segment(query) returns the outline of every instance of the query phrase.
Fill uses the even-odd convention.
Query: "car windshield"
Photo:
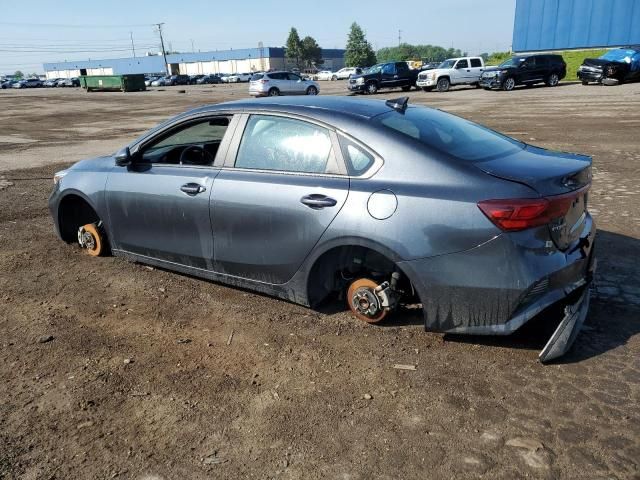
[[[607,52],[599,58],[611,61],[623,62],[630,63],[632,56],[638,52],[630,49],[615,49]]]
[[[366,68],[365,73],[371,74],[369,73],[376,73],[380,72],[384,64],[376,64],[376,65]]]
[[[500,134],[492,130],[456,116],[439,110],[420,107],[409,107],[404,114],[394,111],[375,117],[375,121],[387,128],[394,130],[438,151],[467,162],[479,162],[514,153],[524,148],[525,144]]]
[[[502,62],[499,66],[499,67],[503,67],[518,66],[524,61],[525,61],[526,57],[512,57]]]
[[[454,64],[455,64],[456,60],[449,59],[442,62],[438,67],[440,69],[448,69],[453,68]]]

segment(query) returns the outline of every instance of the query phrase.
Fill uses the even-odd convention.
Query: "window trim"
[[[223,165],[221,169],[245,172],[308,176],[342,178],[348,177],[345,161],[343,157],[334,127],[328,125],[314,119],[300,115],[292,114],[285,112],[276,112],[260,110],[249,110],[242,113],[237,126]],[[235,164],[239,150],[240,144],[245,132],[249,119],[251,115],[260,116],[276,116],[308,123],[327,130],[331,139],[333,159],[338,169],[338,173],[329,173],[297,172],[285,170],[279,170],[244,168],[236,167]]]

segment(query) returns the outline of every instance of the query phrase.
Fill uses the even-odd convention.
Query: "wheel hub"
[[[80,227],[78,233],[78,241],[81,247],[90,250],[96,249],[96,240],[91,232],[87,231],[84,227]]]
[[[379,313],[381,309],[378,298],[373,291],[367,288],[361,288],[355,292],[352,298],[352,303],[357,311],[361,314],[368,317],[373,318]]]

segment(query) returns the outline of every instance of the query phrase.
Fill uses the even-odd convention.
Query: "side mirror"
[[[131,165],[132,161],[132,157],[130,152],[129,147],[125,147],[118,151],[115,155],[115,162],[117,166],[127,166]]]

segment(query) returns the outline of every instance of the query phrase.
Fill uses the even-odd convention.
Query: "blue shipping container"
[[[515,52],[549,50],[560,50],[595,47],[604,47],[640,44],[640,0],[516,0],[516,7],[512,48]]]

